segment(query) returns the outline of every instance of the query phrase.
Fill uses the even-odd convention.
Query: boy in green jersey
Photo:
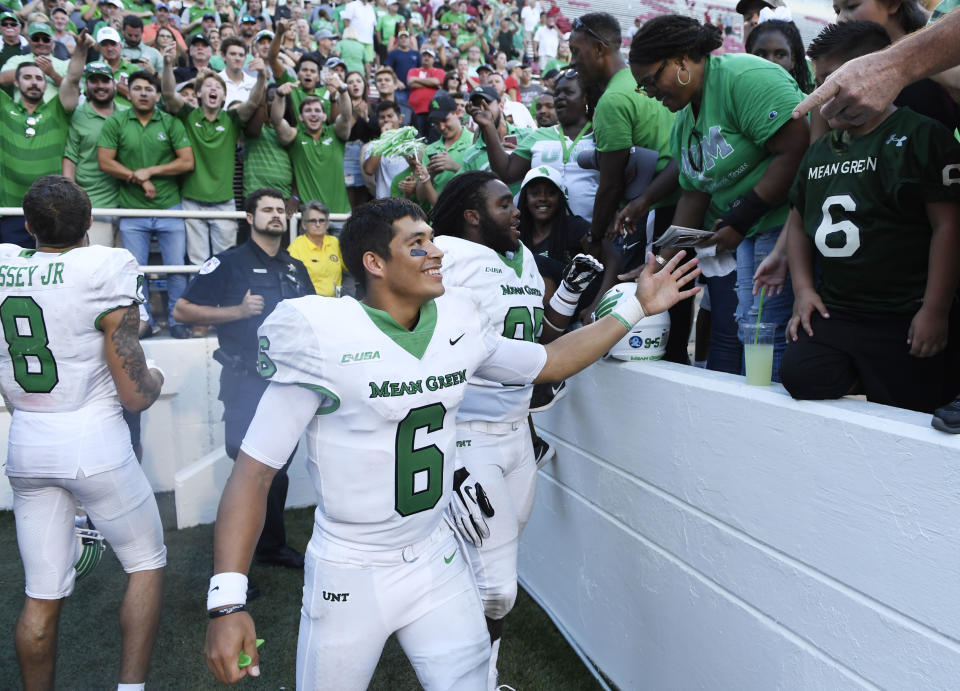
[[[861,126],[851,126],[848,120],[828,119],[831,130],[812,145],[804,157],[790,193],[791,210],[787,222],[787,256],[795,294],[794,315],[787,328],[788,346],[782,362],[781,381],[795,399],[828,399],[861,392],[871,401],[930,413],[943,400],[948,326],[960,269],[960,146],[942,125],[926,117],[891,106]],[[884,48],[890,42],[882,27],[867,21],[827,26],[809,48],[818,86],[847,60]],[[822,272],[819,284],[815,283],[814,262]]]

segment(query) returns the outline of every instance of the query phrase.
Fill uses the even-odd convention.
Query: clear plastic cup
[[[739,336],[744,346],[744,354],[747,384],[758,386],[767,386],[771,385],[774,349],[774,341],[776,330],[776,324],[757,322],[740,322],[739,327]]]

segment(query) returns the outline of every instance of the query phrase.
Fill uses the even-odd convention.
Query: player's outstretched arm
[[[653,267],[658,266],[651,253],[648,257],[645,267],[637,279],[637,288],[635,296],[627,296],[614,307],[612,312],[590,325],[567,334],[546,345],[547,361],[534,383],[560,381],[580,371],[601,357],[645,314],[652,315],[665,311],[681,300],[695,295],[700,289],[695,286],[685,289],[700,273],[696,257],[681,264],[686,253],[681,251],[665,264],[662,271],[655,273]]]
[[[264,520],[267,496],[276,469],[259,462],[241,450],[238,456],[221,498],[216,521],[214,539],[214,573],[208,594],[208,610],[214,613],[228,611],[234,606],[246,604],[246,576]],[[208,667],[218,680],[224,683],[234,683],[248,675],[259,676],[256,634],[252,618],[245,610],[237,611],[210,619],[206,636],[205,651]],[[251,664],[243,669],[237,665],[241,650],[251,657]]]
[[[105,336],[105,351],[107,364],[118,391],[119,398],[124,407],[133,412],[139,412],[145,410],[159,397],[163,381],[163,377],[159,370],[149,368],[139,340],[139,309],[135,304],[125,308],[114,310],[101,318],[100,324]]]

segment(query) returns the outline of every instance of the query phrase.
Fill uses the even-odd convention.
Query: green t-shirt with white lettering
[[[727,209],[733,200],[753,189],[766,170],[772,157],[765,145],[768,139],[791,119],[793,110],[803,97],[795,80],[778,65],[749,54],[725,54],[706,58],[700,112],[695,118],[690,103],[678,112],[671,136],[671,153],[680,165],[680,184],[682,189],[702,191],[712,195],[704,226],[710,229],[715,219]],[[770,211],[751,228],[747,236],[783,225],[788,210],[785,204]]]
[[[842,131],[830,131],[813,143],[804,155],[789,195],[790,203],[802,217],[804,232],[813,242],[822,276],[819,293],[827,307],[874,313],[911,314],[919,310],[926,286],[932,230],[927,214],[927,204],[943,202],[960,203],[960,146],[939,122],[900,107],[869,133],[858,137]]]

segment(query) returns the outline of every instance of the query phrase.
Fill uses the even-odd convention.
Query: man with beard
[[[127,209],[181,209],[181,199],[178,177],[194,168],[194,158],[189,139],[180,121],[156,107],[159,97],[155,75],[142,71],[130,75],[129,84],[132,109],[114,112],[104,123],[98,143],[98,161],[100,168],[120,181],[118,206]],[[185,253],[185,232],[183,218],[128,217],[120,219],[119,226],[123,246],[132,253],[141,266],[148,263],[151,236],[156,235],[164,265],[182,265]],[[167,279],[168,303],[173,304],[183,291],[186,283],[183,274],[170,274]],[[190,336],[190,328],[178,323],[171,317],[169,324],[172,336],[183,337]]]
[[[538,128],[546,128],[554,126],[558,124],[554,95],[551,91],[547,91],[539,95],[535,102],[535,118]]]
[[[348,139],[352,117],[352,104],[347,88],[335,73],[331,71],[327,83],[328,91],[339,94],[339,113],[333,125],[327,124],[327,118],[320,100],[314,97],[307,97],[300,103],[298,127],[294,128],[284,118],[285,98],[292,90],[294,84],[286,83],[279,87],[271,112],[271,119],[280,145],[288,150],[300,198],[307,201],[317,200],[322,202],[334,213],[350,213],[350,205],[342,172],[345,143]]]
[[[25,54],[11,57],[3,65],[0,72],[0,85],[9,85],[14,83],[14,73],[18,65],[33,61],[44,73],[48,84],[44,94],[44,100],[49,101],[55,98],[60,85],[67,70],[68,62],[53,56],[53,32],[48,24],[37,22],[28,24],[27,33],[30,43],[30,51]],[[15,100],[19,100],[18,95],[14,93]]]
[[[194,82],[199,108],[190,107],[177,93],[173,70],[176,49],[171,45],[165,50],[162,92],[167,110],[184,124],[194,152],[195,166],[182,181],[183,209],[193,211],[231,211],[235,209],[233,179],[236,146],[244,125],[253,115],[264,96],[268,72],[261,58],[254,58],[248,66],[258,73],[257,81],[247,100],[234,109],[224,110],[226,86],[219,74],[208,70],[200,74]],[[236,245],[237,223],[233,218],[186,219],[186,250],[189,263],[199,265],[212,256]]]
[[[97,156],[97,143],[106,119],[113,115],[115,108],[116,83],[109,65],[102,62],[93,62],[86,65],[83,72],[86,82],[86,100],[73,114],[63,157],[62,170],[64,176],[75,181],[87,192],[93,208],[114,208],[118,206],[119,182],[116,178],[100,169]],[[89,243],[111,247],[115,246],[116,217],[95,216],[88,231]],[[88,47],[78,45],[76,50],[86,52]]]
[[[474,171],[455,177],[440,196],[430,216],[430,224],[441,232],[434,242],[444,252],[443,277],[445,288],[468,288],[481,314],[508,338],[530,342],[554,340],[567,327],[580,293],[603,267],[591,257],[579,254],[564,277],[563,286],[545,303],[544,284],[532,252],[520,242],[520,213],[513,201],[513,192],[490,171]],[[465,543],[483,604],[492,647],[488,673],[488,689],[497,689],[497,659],[505,615],[511,610],[517,595],[517,554],[519,538],[532,509],[538,465],[527,422],[532,386],[510,386],[479,378],[471,378],[457,416],[457,454],[454,487],[459,477],[468,476],[482,485],[495,511],[485,519],[491,532],[478,543]]]
[[[216,325],[220,348],[213,355],[221,364],[220,399],[224,403],[225,445],[227,455],[235,460],[244,436],[267,384],[258,371],[258,328],[282,300],[315,293],[306,268],[280,247],[286,231],[285,203],[280,190],[262,187],[247,197],[244,206],[251,229],[250,239],[244,244],[219,254],[205,262],[196,277],[175,305],[174,316],[187,324]],[[297,568],[303,568],[304,556],[287,545],[283,517],[288,485],[286,470],[293,456],[292,452],[284,465],[274,478],[270,487],[266,519],[256,550],[256,562]]]
[[[142,41],[144,25],[142,19],[138,16],[130,14],[123,17],[122,32],[124,43],[122,50],[122,57],[129,62],[137,64],[145,69],[148,64],[154,72],[161,72],[163,63],[161,53],[155,48],[146,44]]]
[[[0,206],[19,207],[27,190],[34,181],[43,175],[61,173],[61,161],[70,124],[70,115],[78,105],[80,93],[79,88],[86,52],[78,47],[69,63],[67,74],[60,86],[58,97],[44,103],[43,95],[47,87],[46,75],[35,62],[23,62],[16,68],[14,77],[20,101],[16,102],[5,92],[0,89],[0,144],[3,154],[0,158]],[[17,244],[31,249],[35,243],[26,231],[23,216],[8,216],[0,220],[0,242]],[[78,39],[78,45],[88,45],[89,36],[82,31]]]

